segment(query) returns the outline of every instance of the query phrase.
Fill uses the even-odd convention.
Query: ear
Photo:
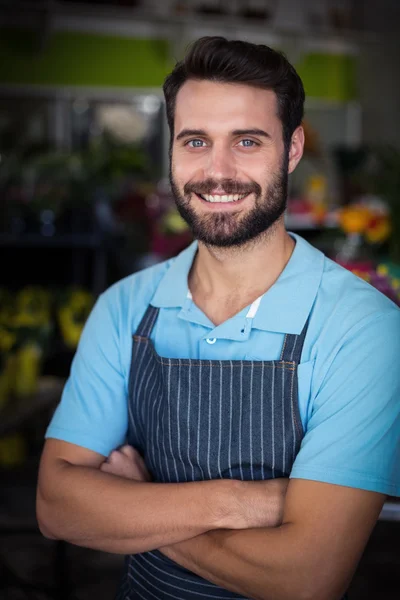
[[[293,133],[290,145],[289,154],[288,173],[292,173],[301,159],[303,154],[304,148],[305,136],[303,127],[299,126]]]

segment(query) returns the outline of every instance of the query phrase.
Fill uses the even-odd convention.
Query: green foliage
[[[127,178],[133,177],[143,181],[151,178],[151,173],[144,154],[139,146],[119,143],[109,135],[103,135],[101,140],[94,142],[86,148],[76,152],[51,151],[30,153],[25,149],[15,149],[0,165],[0,189],[11,210],[15,211],[16,205],[39,214],[46,209],[52,210],[56,216],[66,209],[89,206],[96,200],[96,195],[99,190],[110,202],[117,198],[121,186]]]

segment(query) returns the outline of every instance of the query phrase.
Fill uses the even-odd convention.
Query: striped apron
[[[286,334],[280,360],[273,361],[170,359],[158,356],[150,338],[159,310],[150,304],[133,339],[133,348],[129,382],[129,420],[128,443],[138,449],[156,482],[183,482],[222,478],[231,478],[245,480],[262,480],[280,477],[288,477],[304,434],[299,412],[297,372],[307,328],[307,323],[300,335]],[[235,599],[243,597],[208,582],[156,551],[127,556],[123,577],[116,600],[211,599]]]

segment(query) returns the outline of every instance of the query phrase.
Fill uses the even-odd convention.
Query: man
[[[199,39],[167,78],[164,87],[171,138],[171,184],[179,210],[190,225],[197,241],[174,259],[126,278],[101,295],[85,328],[61,402],[47,431],[39,478],[37,512],[42,533],[87,547],[128,555],[118,599],[249,598],[275,600],[337,600],[343,597],[387,495],[400,495],[399,445],[400,429],[398,357],[400,353],[400,311],[389,300],[283,227],[288,177],[302,157],[304,138],[302,126],[304,91],[297,73],[282,55],[266,47],[215,37]]]

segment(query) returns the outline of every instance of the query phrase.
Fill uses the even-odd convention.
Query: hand
[[[150,482],[152,479],[143,459],[137,450],[131,446],[127,445],[123,445],[119,449],[112,451],[107,460],[102,463],[100,467],[100,470],[117,476],[143,482]]]
[[[289,482],[289,478],[278,478],[270,480],[251,482],[234,481],[235,487],[233,495],[235,507],[233,515],[228,509],[230,523],[225,529],[239,529],[268,528],[277,527],[282,524],[286,492]],[[220,545],[221,536],[226,535],[227,531],[223,529],[213,531],[179,543],[158,548],[162,554],[186,568],[191,569],[192,565],[187,558],[204,554],[204,549],[209,544],[213,547]]]

